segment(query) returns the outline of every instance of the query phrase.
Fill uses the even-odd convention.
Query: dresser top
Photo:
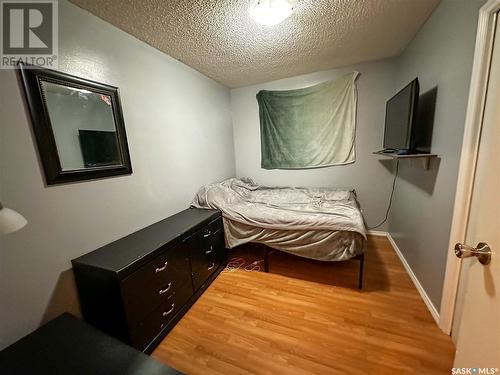
[[[220,211],[204,209],[190,208],[149,226],[73,260],[72,261],[73,265],[85,265],[108,270],[114,272],[119,273],[132,264],[139,266],[156,256],[155,251],[167,244],[174,246],[187,235],[189,235],[203,226],[221,216]]]
[[[139,351],[107,335],[88,324],[67,313],[65,313],[0,352],[0,367],[3,374],[15,375],[34,374],[83,374],[112,374],[135,375],[149,374],[154,375],[172,375],[181,373],[169,367],[163,365]]]

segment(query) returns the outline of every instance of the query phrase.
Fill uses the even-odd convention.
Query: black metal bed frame
[[[362,290],[363,286],[364,266],[365,254],[363,251],[363,253],[356,256],[350,259],[357,260],[359,260],[359,266],[358,285],[358,289]],[[263,247],[265,251],[264,260],[264,270],[267,274],[269,271],[269,255],[270,251],[277,251],[265,245]]]

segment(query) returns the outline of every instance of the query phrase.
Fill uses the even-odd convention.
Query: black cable
[[[392,185],[392,189],[389,201],[384,220],[377,225],[372,227],[368,227],[368,230],[376,229],[377,228],[384,224],[388,219],[389,214],[392,204],[393,197],[395,189],[396,182],[398,174],[399,166],[399,159],[395,159],[397,160],[395,173],[394,178]]]

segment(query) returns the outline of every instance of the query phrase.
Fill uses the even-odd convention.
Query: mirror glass
[[[115,120],[113,114],[112,101],[111,96],[78,88],[41,80],[40,84],[43,92],[57,149],[62,171],[76,170],[124,164],[120,150]]]

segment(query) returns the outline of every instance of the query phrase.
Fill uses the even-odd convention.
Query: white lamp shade
[[[4,207],[2,207],[0,203],[0,235],[7,234],[18,230],[22,228],[27,224],[27,220],[23,216],[17,212],[11,209]]]

